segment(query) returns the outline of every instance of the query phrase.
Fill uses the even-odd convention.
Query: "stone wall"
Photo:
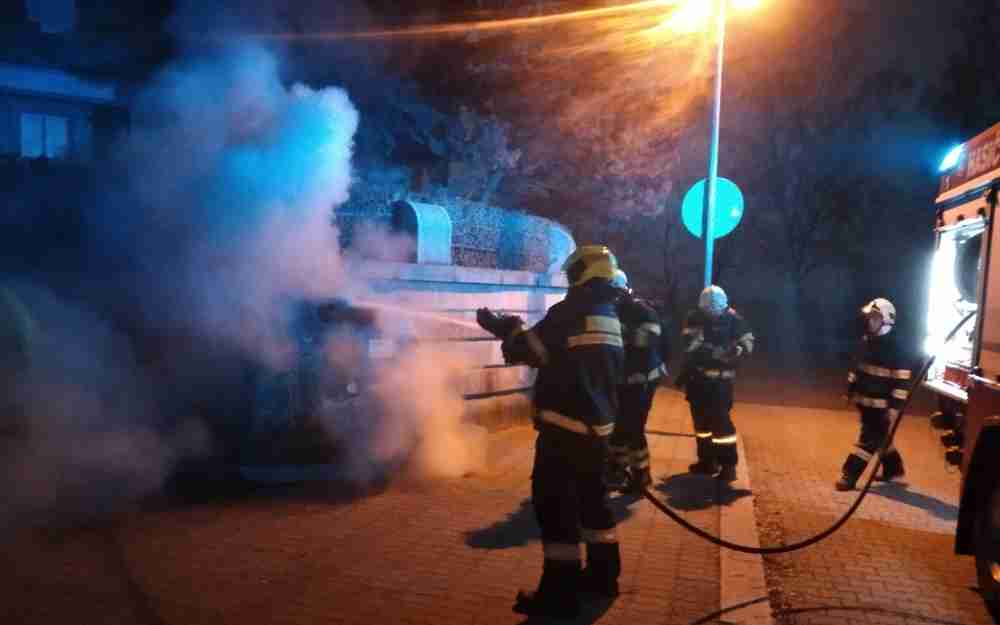
[[[340,231],[340,243],[346,250],[354,249],[360,231],[366,227],[382,228],[390,232],[413,234],[405,219],[400,220],[399,207],[404,204],[416,207],[438,206],[446,212],[451,222],[451,262],[459,266],[493,268],[541,273],[551,272],[554,261],[561,262],[573,249],[573,238],[564,227],[548,219],[450,196],[446,193],[409,193],[397,188],[358,181],[352,185],[350,199],[335,211],[335,221]],[[369,257],[387,259],[376,251],[364,250]],[[415,247],[419,249],[423,242],[418,236]],[[412,254],[406,254],[410,260],[416,260]]]

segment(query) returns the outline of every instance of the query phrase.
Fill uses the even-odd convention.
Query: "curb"
[[[737,625],[774,625],[773,612],[764,573],[763,559],[761,555],[743,553],[720,547],[720,621]],[[755,547],[760,546],[751,485],[742,435],[737,440],[739,457],[744,460],[737,465],[737,480],[730,485],[734,491],[748,493],[726,504],[720,503],[720,536],[723,540]]]

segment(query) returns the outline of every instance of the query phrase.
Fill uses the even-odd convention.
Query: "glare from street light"
[[[662,25],[663,29],[678,33],[692,33],[705,29],[713,14],[712,4],[703,0],[687,0],[676,7]]]
[[[655,30],[683,34],[690,34],[708,30],[714,13],[714,4],[706,0],[679,0],[675,5],[670,14]],[[733,9],[741,12],[759,8],[763,0],[730,0]]]

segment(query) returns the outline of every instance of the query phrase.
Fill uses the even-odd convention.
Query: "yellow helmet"
[[[610,281],[618,269],[617,259],[605,245],[586,245],[577,248],[565,261],[562,268],[566,273],[570,286],[578,286],[594,278],[602,278]]]

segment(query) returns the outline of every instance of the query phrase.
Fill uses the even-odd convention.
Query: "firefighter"
[[[620,413],[610,443],[611,463],[608,481],[609,490],[619,490],[636,494],[651,485],[650,455],[645,434],[647,420],[659,382],[667,373],[662,354],[662,327],[656,311],[646,302],[635,296],[623,271],[617,271],[612,283],[620,292],[617,308],[622,325],[625,354],[625,384],[619,388]]]
[[[683,347],[686,353],[686,361],[676,385],[685,389],[695,428],[698,461],[689,466],[689,472],[717,476],[723,483],[736,480],[736,466],[738,461],[737,434],[730,414],[734,398],[734,383],[737,361],[753,351],[754,337],[745,321],[728,303],[728,297],[722,288],[713,284],[701,292],[697,308],[688,314],[682,332]]]
[[[863,351],[859,363],[848,374],[848,398],[860,411],[861,431],[854,449],[844,462],[841,477],[834,485],[838,491],[852,490],[873,455],[881,446],[909,395],[909,387],[913,374],[897,334],[892,334],[896,320],[896,309],[890,301],[884,298],[876,298],[860,309],[860,316],[863,326]],[[882,480],[889,481],[903,476],[905,472],[901,455],[891,444],[882,460]]]
[[[563,265],[570,286],[566,298],[549,309],[543,319],[528,330],[518,317],[499,315],[483,307],[476,312],[479,325],[502,341],[503,356],[508,363],[524,363],[539,369],[534,388],[535,427],[538,432],[532,476],[532,500],[543,541],[543,571],[537,591],[519,591],[515,611],[531,615],[571,618],[578,614],[580,591],[612,598],[617,596],[621,563],[614,518],[605,489],[604,476],[608,453],[608,444],[618,412],[617,386],[623,381],[624,355],[621,328],[615,307],[619,292],[610,284],[618,263],[606,246],[589,245],[576,248]],[[586,544],[586,568],[581,570],[580,540]]]

